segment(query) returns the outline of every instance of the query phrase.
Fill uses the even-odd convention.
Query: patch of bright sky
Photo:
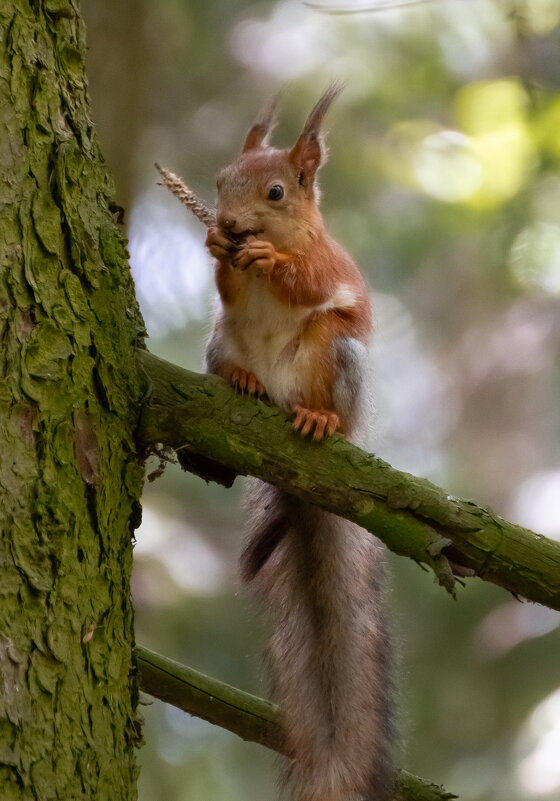
[[[519,763],[517,772],[519,780],[527,794],[532,798],[538,798],[544,796],[552,799],[552,794],[560,791],[560,687],[534,709],[524,727],[519,744],[520,750],[526,754]]]
[[[560,470],[549,470],[535,473],[522,483],[517,492],[513,505],[513,518],[520,524],[553,539],[560,541]]]
[[[542,221],[537,221],[522,230],[516,238],[510,252],[509,266],[513,276],[521,286],[530,288],[535,287],[539,288],[550,294],[560,295],[560,225],[553,224]]]
[[[139,556],[147,555],[152,559],[157,559],[162,563],[177,586],[186,591],[211,596],[224,587],[225,569],[223,560],[210,544],[183,520],[152,509],[144,501],[141,525],[136,532],[135,554]]]
[[[189,218],[191,214],[172,197],[165,197],[165,189],[150,190],[134,205],[131,215],[129,235],[129,244],[131,267],[142,312],[150,336],[159,337],[185,325],[189,319],[202,319],[207,312],[206,297],[213,279],[210,258],[204,246],[205,233],[203,225]]]
[[[484,659],[497,659],[524,641],[543,636],[560,627],[560,612],[536,604],[522,603],[516,600],[510,600],[494,608],[482,621],[474,633],[474,645]]]
[[[305,6],[322,11],[334,13],[350,13],[384,11],[391,10],[405,6],[411,6],[418,3],[435,2],[439,0],[301,0]]]
[[[316,13],[296,2],[276,4],[269,19],[247,19],[237,25],[231,32],[230,41],[233,52],[237,59],[249,67],[286,80],[295,78],[312,70],[324,62],[326,52],[331,52],[336,49],[335,34],[336,28],[329,19]]]
[[[438,6],[438,13],[442,23],[436,33],[444,60],[449,69],[459,77],[466,80],[481,77],[496,60],[497,55],[510,43],[512,34],[511,24],[503,4],[481,0],[444,0]]]
[[[487,0],[430,0],[424,2],[392,3],[387,0],[319,0],[311,6],[301,0],[289,0],[274,5],[269,17],[249,18],[239,23],[231,33],[230,42],[234,55],[251,69],[285,80],[302,76],[319,67],[339,78],[341,64],[345,69],[344,76],[352,86],[354,78],[363,73],[363,65],[367,64],[370,81],[382,82],[391,73],[391,54],[386,47],[379,49],[380,37],[385,31],[424,30],[437,38],[444,58],[451,69],[462,76],[475,76],[495,60],[497,50],[511,38],[511,26],[501,5]],[[319,9],[327,10],[333,7],[349,12],[345,14],[320,13]]]
[[[358,84],[380,83],[391,74],[391,55],[385,47],[382,51],[378,46],[381,36],[386,29],[398,30],[411,25],[429,25],[430,15],[427,6],[439,5],[440,1],[389,7],[381,13],[371,13],[372,2],[369,3],[370,13],[356,13],[359,9],[352,3],[339,3],[355,13],[342,14],[323,13],[299,0],[289,0],[274,5],[269,17],[243,19],[231,32],[230,44],[235,57],[254,71],[285,81],[303,76],[319,68],[326,76],[348,79],[349,91],[356,91]]]
[[[413,157],[414,172],[421,187],[429,194],[438,199],[450,202],[462,201],[472,197],[482,184],[483,178],[483,170],[476,156],[469,138],[456,131],[443,130],[425,138]]]
[[[557,0],[523,0],[519,4],[519,10],[523,15],[526,26],[533,33],[537,35],[545,34],[552,30],[560,21],[560,5]]]
[[[373,356],[373,385],[375,389],[376,419],[373,450],[398,468],[438,480],[441,467],[440,456],[440,443],[457,418],[458,408],[445,375],[436,365],[417,340],[413,319],[406,307],[396,297],[376,293],[373,300],[377,332],[374,339]]]
[[[549,341],[554,329],[554,314],[538,313],[534,303],[522,300],[510,307],[505,314],[497,317],[488,325],[482,325],[467,329],[463,336],[458,355],[461,365],[461,371],[472,388],[486,381],[516,374],[529,376],[549,367],[550,363]]]

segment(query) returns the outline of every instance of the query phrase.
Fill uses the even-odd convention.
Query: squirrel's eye
[[[269,191],[267,199],[270,200],[277,201],[282,199],[284,195],[284,190],[282,186],[277,184],[272,186]]]

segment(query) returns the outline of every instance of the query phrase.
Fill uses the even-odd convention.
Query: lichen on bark
[[[136,706],[136,682],[132,662],[133,618],[128,589],[132,559],[131,528],[142,486],[142,470],[135,461],[133,436],[140,392],[131,349],[141,341],[143,328],[127,263],[125,243],[109,211],[113,185],[101,156],[90,117],[84,68],[84,31],[75,0],[8,0],[0,5],[0,379],[0,789],[2,800],[86,798],[115,801],[136,797],[134,749],[139,733]]]

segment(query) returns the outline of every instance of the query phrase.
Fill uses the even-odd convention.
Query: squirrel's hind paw
[[[317,441],[333,434],[339,426],[339,418],[337,413],[319,410],[310,410],[297,405],[294,409],[296,416],[293,422],[293,426],[302,436],[306,436],[313,431],[313,439]]]
[[[251,395],[255,395],[259,398],[266,395],[266,391],[264,386],[254,374],[241,368],[235,368],[232,373],[230,380],[235,389],[243,394],[246,392]]]

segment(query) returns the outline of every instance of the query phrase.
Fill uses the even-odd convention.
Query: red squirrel
[[[321,128],[326,113],[341,87],[331,85],[313,109],[294,147],[280,150],[267,145],[275,120],[274,104],[268,106],[249,130],[241,154],[218,174],[217,225],[208,231],[207,246],[216,260],[215,278],[221,304],[207,353],[207,370],[226,379],[240,391],[268,398],[293,415],[293,426],[301,435],[320,440],[338,430],[359,444],[364,438],[365,375],[372,316],[367,287],[353,260],[328,233],[319,209],[316,173],[326,157]],[[391,650],[380,602],[383,563],[379,544],[364,529],[256,480],[249,492],[249,540],[241,558],[241,575],[267,607],[271,631],[267,654],[273,695],[281,708],[288,757],[283,771],[295,801],[388,801],[393,785],[392,740]]]

